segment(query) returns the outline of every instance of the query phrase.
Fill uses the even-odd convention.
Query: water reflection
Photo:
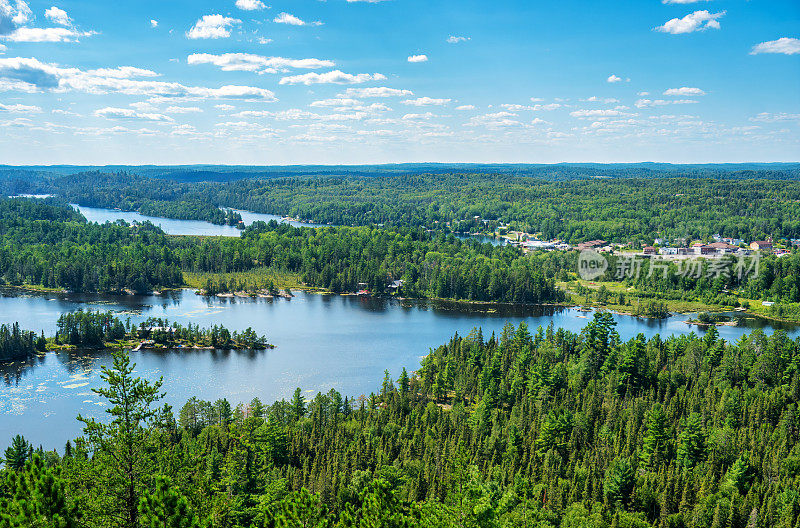
[[[187,290],[147,296],[108,296],[69,294],[35,295],[0,289],[0,325],[18,321],[27,329],[54,334],[58,317],[64,312],[88,308],[114,311],[135,324],[155,316],[185,325],[189,323],[204,326],[219,324],[238,331],[251,327],[278,347],[272,350],[254,352],[212,351],[143,351],[131,353],[138,375],[154,379],[163,376],[168,401],[177,411],[192,395],[209,400],[225,397],[235,404],[257,396],[267,402],[290,397],[296,386],[313,393],[334,388],[351,397],[376,390],[386,368],[396,378],[403,367],[413,371],[430,348],[445,342],[456,332],[466,336],[474,326],[481,326],[485,335],[500,333],[507,322],[514,324],[525,321],[533,332],[550,324],[578,333],[589,321],[593,314],[556,306],[468,305],[443,301],[423,301],[316,294],[299,291],[294,299],[204,297]],[[103,417],[102,401],[90,390],[101,385],[100,367],[110,365],[111,359],[107,351],[56,352],[21,363],[0,365],[0,449],[13,434],[22,433],[37,445],[42,444],[47,448],[62,447],[65,440],[81,434],[75,415]],[[705,331],[686,324],[689,314],[661,320],[649,320],[614,314],[622,339],[629,339],[642,332],[645,336],[696,333],[701,334]],[[741,327],[728,326],[718,327],[721,336],[732,343],[766,321],[747,318]],[[800,333],[795,326],[787,331],[793,338]],[[763,331],[770,334],[774,326],[766,326]]]

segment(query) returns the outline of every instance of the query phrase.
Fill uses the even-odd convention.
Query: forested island
[[[608,314],[598,314],[579,335],[551,327],[529,332],[528,327],[507,325],[499,335],[484,336],[479,328],[430,350],[418,372],[385,377],[374,393],[353,398],[332,390],[307,400],[299,388],[291,399],[266,405],[257,399],[236,406],[223,399],[209,403],[192,398],[178,413],[160,404],[161,381],[135,378],[134,366],[124,352],[116,352],[114,366],[103,373],[104,386],[94,391],[109,402],[107,424],[83,417],[84,434],[59,452],[35,450],[21,435],[12,440],[0,478],[0,526],[253,527],[296,526],[381,527],[669,527],[704,528],[797,527],[800,519],[800,342],[778,331],[769,338],[758,330],[734,344],[721,340],[713,327],[701,338],[694,335],[621,341]]]
[[[53,350],[105,349],[115,348],[136,349],[241,350],[263,350],[275,347],[262,335],[258,335],[251,327],[241,332],[231,331],[220,325],[204,328],[190,324],[185,326],[160,318],[150,318],[135,325],[128,319],[124,321],[111,312],[79,311],[62,314],[57,321],[57,330],[54,336],[46,338],[43,333],[38,336],[33,332],[21,329],[19,323],[0,325],[0,362],[7,361],[24,360],[33,355]]]

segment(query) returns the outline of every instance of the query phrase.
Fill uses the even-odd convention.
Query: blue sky
[[[188,163],[273,164],[421,162],[625,162],[642,161],[695,162],[800,161],[800,3],[795,0],[635,0],[612,2],[582,1],[370,0],[264,0],[103,2],[83,0],[0,0],[0,164],[181,164]]]

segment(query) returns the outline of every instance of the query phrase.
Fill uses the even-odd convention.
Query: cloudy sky
[[[439,161],[460,162],[660,161],[677,162],[800,161],[800,3],[795,0],[622,0],[617,2],[504,0],[229,0],[210,1],[0,0],[0,164],[218,163],[241,164],[371,163]]]

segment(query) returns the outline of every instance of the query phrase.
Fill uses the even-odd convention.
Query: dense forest
[[[391,280],[403,280],[404,295],[411,297],[435,297],[487,301],[522,302],[555,302],[565,298],[535,259],[523,256],[517,248],[502,248],[430,233],[421,229],[398,232],[368,227],[311,229],[262,222],[245,230],[241,238],[167,237],[159,228],[147,223],[131,227],[123,224],[89,224],[69,207],[29,200],[0,200],[0,278],[13,285],[25,284],[87,292],[147,292],[160,287],[177,287],[183,284],[182,271],[211,272],[243,271],[264,267],[300,274],[306,284],[340,292],[355,291],[360,283],[366,283],[371,291],[383,293]]]
[[[17,322],[11,325],[0,325],[0,362],[9,361],[22,360],[26,359],[31,355],[45,350],[44,338],[38,338],[33,332],[22,330]]]
[[[67,206],[22,199],[0,199],[0,285],[4,281],[13,285],[27,284],[78,291],[116,292],[128,289],[138,292],[148,292],[159,286],[180,286],[183,282],[181,271],[169,247],[168,239],[160,229],[148,223],[133,227],[117,224],[100,225],[87,223],[84,217]]]
[[[749,240],[776,238],[800,238],[800,185],[793,171],[765,170],[717,170],[697,168],[656,171],[636,167],[611,169],[551,166],[534,171],[471,173],[378,173],[371,176],[344,174],[251,177],[218,182],[150,178],[129,173],[90,172],[34,179],[26,184],[26,192],[52,193],[82,205],[120,208],[157,216],[227,222],[219,206],[284,215],[337,225],[406,228],[424,227],[447,232],[490,232],[501,223],[551,239],[558,238],[571,243],[595,239],[623,242],[652,242],[656,237],[705,239],[714,234]]]
[[[621,340],[609,315],[599,313],[579,335],[550,327],[531,334],[525,325],[505,327],[499,335],[484,336],[478,328],[431,350],[417,373],[402,372],[396,381],[387,373],[380,387],[369,396],[343,397],[335,389],[306,401],[299,388],[291,399],[266,406],[257,400],[234,407],[227,401],[189,401],[177,415],[160,404],[161,382],[134,378],[134,366],[123,352],[116,353],[113,368],[103,370],[104,387],[95,390],[111,403],[107,424],[81,417],[85,434],[59,453],[36,451],[21,435],[13,439],[0,480],[0,526],[243,527],[301,526],[378,527],[501,527],[576,528],[580,527],[795,528],[800,525],[800,344],[779,331],[769,338],[758,330],[734,344],[721,340],[713,327],[703,336]]]

